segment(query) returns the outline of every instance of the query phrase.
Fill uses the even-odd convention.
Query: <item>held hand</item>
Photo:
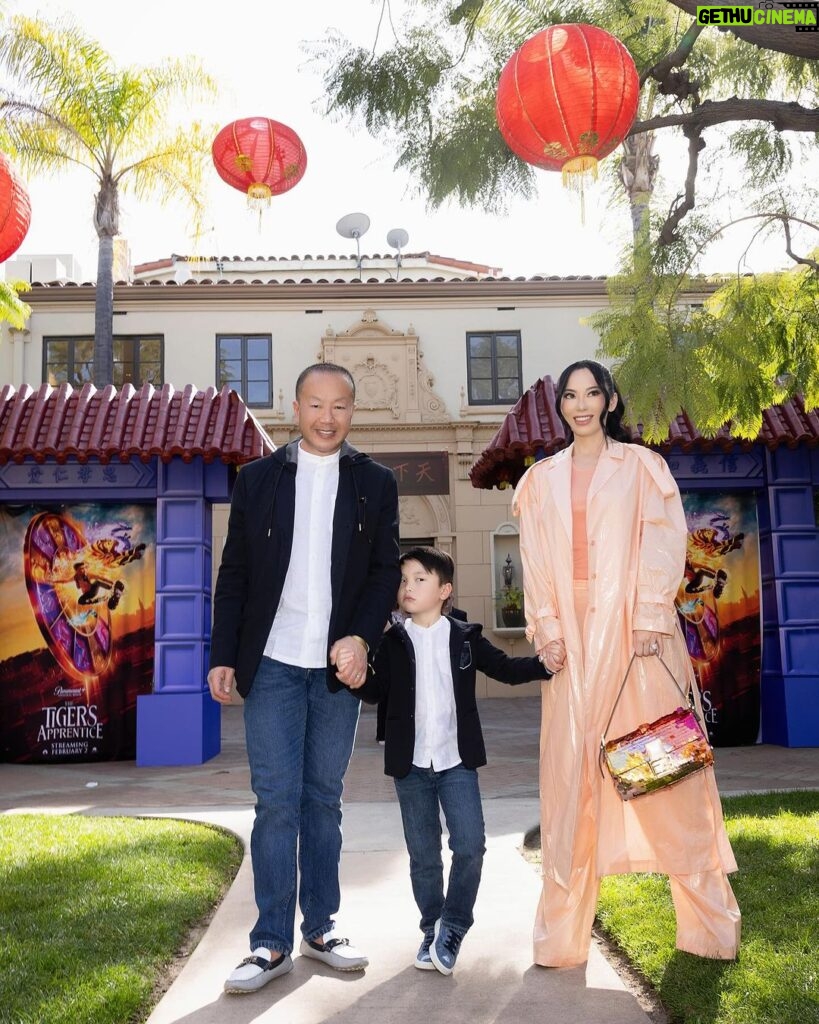
[[[555,673],[563,669],[566,659],[566,650],[565,643],[562,639],[550,641],[537,651],[539,659],[551,673]]]
[[[234,682],[235,672],[234,668],[222,666],[218,666],[210,669],[207,680],[212,698],[221,704],[229,704],[231,700],[231,693]]]
[[[346,648],[342,648],[336,653],[335,660],[335,664],[337,669],[336,678],[350,689],[356,689],[363,684],[364,678],[360,681],[353,681],[352,677],[347,674],[355,670],[355,665],[353,652]]]
[[[639,657],[643,657],[655,655],[662,657],[663,651],[664,635],[658,632],[643,630],[633,630],[633,643],[634,653]]]
[[[361,642],[351,636],[347,636],[340,639],[334,643],[330,651],[330,661],[337,668],[336,675],[338,680],[352,689],[356,689],[362,686],[366,680],[367,670],[367,651]]]
[[[345,670],[353,661],[354,656],[352,651],[346,647],[338,650],[335,657],[335,665],[338,670],[341,671]]]

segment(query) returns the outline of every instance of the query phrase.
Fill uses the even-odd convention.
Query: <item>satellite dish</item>
[[[370,219],[365,213],[355,212],[344,216],[337,222],[336,227],[337,232],[344,237],[348,238],[352,238],[356,239],[357,255],[356,263],[360,275],[361,271],[361,259],[359,239],[369,229],[370,223]]]
[[[409,239],[407,231],[402,228],[396,228],[389,231],[386,239],[389,246],[397,249],[396,264],[397,262],[397,270],[400,270],[402,262],[401,251],[402,247],[406,245]]]
[[[344,216],[337,222],[336,229],[338,233],[344,237],[358,239],[369,229],[370,223],[369,217],[363,213],[356,212]]]
[[[401,250],[407,243],[409,239],[407,231],[402,228],[396,228],[389,231],[386,238],[387,244],[391,247]]]

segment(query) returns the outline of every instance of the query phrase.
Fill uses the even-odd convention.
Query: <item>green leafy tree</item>
[[[759,183],[755,202],[749,200],[763,230],[782,228],[787,254],[799,264],[798,279],[809,279],[819,269],[811,256],[799,257],[791,250],[790,229],[816,195],[805,188],[798,196],[765,185],[778,181],[806,154],[815,154],[819,119],[819,33],[796,33],[792,26],[739,26],[728,32],[695,23],[688,0],[604,0],[581,4],[568,0],[418,0],[408,22],[397,27],[391,22],[389,0],[384,0],[372,50],[352,47],[334,32],[310,48],[323,73],[328,112],[362,119],[370,133],[397,146],[397,167],[406,169],[433,209],[449,200],[499,213],[510,197],[533,198],[538,171],[520,160],[507,148],[496,125],[494,108],[497,80],[509,56],[525,39],[552,23],[592,22],[617,36],[633,55],[642,82],[637,118],[610,175],[630,209],[633,232],[620,275],[612,282],[613,310],[593,321],[601,335],[601,355],[614,359],[619,378],[635,384],[627,393],[633,413],[659,431],[693,398],[689,384],[707,363],[715,373],[720,361],[713,353],[705,360],[705,344],[735,344],[750,324],[733,302],[714,302],[707,317],[694,316],[681,297],[689,281],[691,252],[697,255],[725,229],[696,194],[706,140],[714,155],[716,180],[722,160],[741,161],[749,192]],[[665,214],[657,213],[655,136],[660,130],[681,134],[687,141],[689,163]],[[750,431],[761,410],[748,417],[748,400],[767,391],[732,387],[733,375],[692,407],[709,410],[699,429],[715,429],[742,409],[741,421]],[[814,386],[790,334],[755,321],[754,334],[767,331],[778,352],[779,379],[789,384],[769,392],[782,398],[798,390],[812,395]],[[742,285],[744,303],[761,317],[766,300],[750,301],[754,280]],[[379,50],[378,38],[388,24],[395,42]],[[807,325],[815,324],[808,298]],[[770,357],[756,368],[768,373]],[[749,343],[744,352],[753,361],[755,353]],[[662,351],[665,359],[644,358]],[[767,279],[759,285],[771,296]],[[668,308],[666,291],[676,297]]]
[[[642,423],[644,438],[651,443],[664,440],[671,422],[683,408],[704,435],[713,434],[730,421],[733,435],[753,440],[760,432],[763,410],[800,392],[808,409],[819,405],[819,275],[815,258],[800,258],[789,272],[734,276],[717,285],[688,275],[695,253],[680,244],[665,250],[638,249],[628,271],[609,281],[610,306],[586,319],[601,335],[604,354],[614,360],[619,384]],[[762,227],[779,220],[787,234],[791,218],[761,215]],[[692,292],[711,291],[703,303],[686,301]]]
[[[68,169],[82,166],[96,181],[93,222],[99,240],[95,314],[94,381],[98,386],[113,383],[113,240],[119,233],[121,195],[128,191],[138,199],[183,200],[196,216],[201,209],[200,186],[212,132],[197,123],[180,128],[171,119],[175,104],[184,99],[203,98],[214,93],[215,84],[194,59],[169,60],[151,67],[118,68],[100,45],[67,20],[53,24],[19,15],[5,22],[0,35],[0,63],[7,81],[0,89],[0,144],[11,151],[19,167],[31,173],[55,176]]]

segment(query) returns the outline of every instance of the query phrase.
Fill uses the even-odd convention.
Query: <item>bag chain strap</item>
[[[688,703],[701,729],[705,732],[703,723],[697,711],[693,696],[692,684],[689,682],[687,693],[682,689],[661,655],[656,654],[656,656],[668,674],[682,698],[684,703]],[[616,699],[601,739],[601,748],[605,748],[606,737],[627,681],[632,666],[637,655],[633,653],[628,665]]]

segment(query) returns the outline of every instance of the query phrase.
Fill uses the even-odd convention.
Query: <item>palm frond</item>
[[[0,281],[0,320],[10,323],[13,328],[23,329],[26,321],[32,313],[31,307],[20,298],[18,294],[28,290],[29,286],[26,282],[18,281]]]

